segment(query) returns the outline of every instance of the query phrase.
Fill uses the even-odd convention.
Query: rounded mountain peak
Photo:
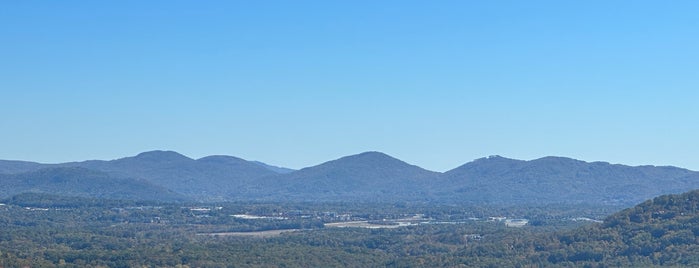
[[[134,158],[142,160],[159,161],[172,161],[193,160],[190,158],[185,156],[174,151],[153,150],[155,151],[150,151],[141,153],[135,156]]]
[[[225,163],[231,163],[248,162],[248,161],[237,157],[224,155],[210,155],[212,156],[208,156],[197,159],[197,161],[202,162],[206,162]]]
[[[381,152],[375,151],[370,151],[357,154],[344,157],[330,162],[354,162],[375,164],[398,163],[404,163],[404,162],[391,156]]]
[[[394,158],[384,153],[377,151],[366,151],[368,152],[364,152],[354,155],[353,154],[354,157],[373,158],[392,158],[392,159]],[[348,156],[351,157],[353,157],[352,156]]]

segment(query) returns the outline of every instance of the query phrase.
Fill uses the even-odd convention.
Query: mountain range
[[[172,151],[153,151],[110,161],[95,160],[54,164],[44,164],[32,162],[0,160],[0,199],[25,192],[41,192],[80,196],[143,200],[242,201],[405,202],[434,202],[460,204],[498,204],[502,205],[567,203],[568,204],[631,205],[662,194],[680,193],[699,188],[699,172],[668,166],[630,166],[597,162],[588,162],[562,157],[548,157],[527,161],[495,156],[478,159],[443,173],[426,170],[379,152],[367,152],[338,159],[298,170],[294,170],[229,156],[209,156],[198,159],[193,159]]]

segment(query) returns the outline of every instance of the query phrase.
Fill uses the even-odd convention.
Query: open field
[[[281,230],[272,230],[262,231],[240,232],[229,232],[207,233],[201,233],[196,235],[219,236],[229,236],[250,237],[259,237],[257,238],[273,237],[281,235],[282,233],[295,232],[301,229],[283,229]]]

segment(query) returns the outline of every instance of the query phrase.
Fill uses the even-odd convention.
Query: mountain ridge
[[[191,160],[199,160],[211,157],[229,157],[241,159],[246,161],[293,171],[297,171],[298,170],[269,164],[264,162],[252,160],[247,160],[238,157],[226,155],[210,155],[195,159],[186,156],[175,151],[167,150],[152,150],[139,153],[137,155],[118,158],[110,160],[96,159],[55,163],[48,163],[25,160],[16,160],[10,159],[4,160],[0,160],[0,174],[6,174],[11,172],[9,171],[16,168],[16,166],[33,166],[38,165],[43,167],[47,166],[51,166],[98,161],[99,162],[106,162],[140,157],[162,152],[167,154],[173,153]],[[620,166],[639,168],[649,167],[652,168],[676,168],[683,169],[694,172],[699,172],[691,169],[670,165],[654,165],[650,164],[634,165],[629,165],[621,163],[612,163],[604,161],[588,161],[562,156],[546,156],[529,160],[524,160],[506,157],[498,155],[489,155],[491,156],[478,158],[467,162],[455,168],[443,172],[435,171],[421,167],[426,170],[439,173],[446,173],[462,166],[468,164],[481,160],[486,160],[490,158],[495,158],[525,162],[529,162],[534,161],[551,158],[568,159],[578,161],[589,164],[606,164]],[[354,155],[359,155],[367,153],[377,153],[391,156],[379,151],[367,151]],[[343,156],[337,159],[345,158]]]
[[[409,200],[414,199],[410,195],[419,195],[423,197],[428,194],[425,190],[431,179],[438,177],[440,173],[426,170],[380,152],[366,152],[343,157],[289,173],[263,178],[261,184],[271,190],[274,195],[293,200],[300,200],[331,201],[340,198],[349,201],[375,201],[391,195],[388,199]]]
[[[0,197],[5,198],[15,195],[28,192],[53,194],[59,192],[71,196],[117,199],[173,201],[183,201],[188,199],[184,196],[143,180],[124,177],[116,177],[103,172],[77,167],[50,167],[18,174],[0,174]]]
[[[280,172],[266,164],[226,155],[215,155],[193,159],[173,151],[157,150],[112,160],[93,160],[53,164],[42,164],[33,162],[0,160],[0,174],[19,174],[54,167],[77,167],[106,173],[110,176],[141,180],[199,201],[235,200],[397,202],[425,202],[511,204],[588,203],[593,204],[630,205],[658,195],[677,193],[699,188],[699,172],[671,166],[629,166],[598,161],[588,162],[565,157],[549,156],[531,160],[518,160],[495,155],[477,159],[445,172],[435,172],[405,162],[382,152],[370,151],[343,157],[298,170]]]

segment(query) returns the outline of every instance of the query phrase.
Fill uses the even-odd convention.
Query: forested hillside
[[[693,267],[699,266],[699,190],[677,195],[666,195],[658,197],[610,216],[602,224],[587,227],[559,236],[560,244],[556,247],[549,248],[547,254],[547,260],[553,263],[567,262],[568,261],[598,263],[614,266],[646,266],[655,265]]]
[[[182,195],[160,186],[155,185],[145,180],[141,180],[125,177],[119,177],[102,172],[83,168],[65,167],[56,167],[16,174],[0,174],[0,198],[5,198],[22,193],[47,193],[68,196],[103,198],[113,199],[165,201],[183,201],[189,199]]]

